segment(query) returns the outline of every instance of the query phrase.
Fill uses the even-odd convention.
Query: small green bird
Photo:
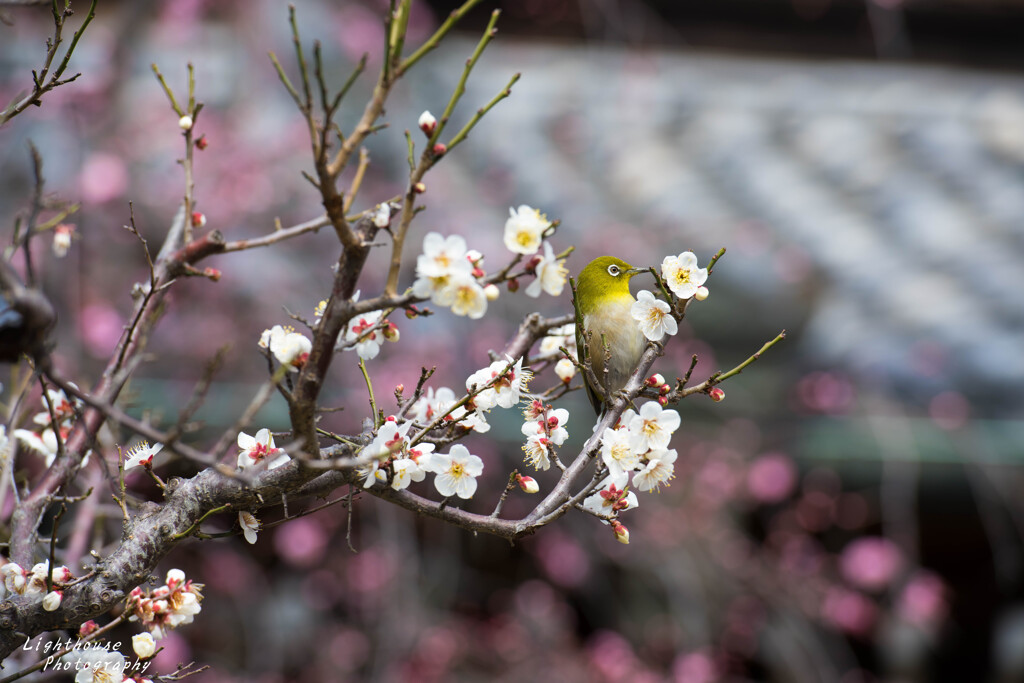
[[[631,315],[631,307],[635,300],[629,289],[630,278],[646,270],[635,268],[617,257],[603,256],[591,261],[579,274],[575,299],[577,349],[581,363],[585,363],[584,334],[589,332],[588,342],[593,370],[602,387],[596,391],[584,375],[586,392],[596,413],[600,414],[603,408],[601,394],[610,400],[614,394],[623,388],[646,347],[646,340],[637,323]],[[605,375],[606,344],[608,361]]]

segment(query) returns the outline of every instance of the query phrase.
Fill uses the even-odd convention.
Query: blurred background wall
[[[341,506],[264,532],[255,548],[234,540],[188,544],[170,561],[210,587],[200,620],[165,639],[164,666],[193,659],[212,667],[196,681],[380,680],[821,681],[1024,681],[1022,461],[1024,390],[1024,3],[1007,0],[527,0],[483,5],[396,92],[386,112],[391,126],[370,140],[371,171],[359,200],[369,206],[404,191],[405,138],[424,108],[440,114],[492,6],[504,8],[499,35],[473,73],[457,120],[463,121],[520,70],[524,77],[459,150],[430,174],[420,229],[462,234],[497,269],[504,261],[501,232],[508,207],[527,203],[562,221],[555,246],[575,245],[571,270],[606,252],[645,266],[690,248],[705,262],[722,245],[729,249],[710,281],[712,296],[697,306],[656,370],[673,377],[698,353],[697,377],[734,366],[785,327],[786,342],[727,386],[724,404],[696,397],[683,402],[676,481],[628,516],[633,542],[621,547],[593,520],[574,515],[516,546],[466,534],[357,497],[351,553]],[[180,131],[148,66],[155,61],[175,88],[184,88],[185,62],[194,62],[209,148],[197,154],[197,207],[231,240],[319,216],[318,198],[299,173],[311,169],[306,132],[264,53],[273,49],[294,74],[286,6],[282,1],[102,2],[71,67],[84,75],[0,131],[0,214],[6,219],[28,202],[30,138],[41,149],[49,188],[82,205],[72,254],[44,265],[47,292],[62,304],[60,360],[88,385],[120,333],[132,283],[146,277],[138,241],[124,229],[131,200],[141,234],[157,244],[181,197]],[[307,315],[328,292],[335,245],[323,234],[214,262],[224,280],[183,283],[152,346],[155,356],[132,385],[133,411],[171,420],[218,347],[232,345],[194,435],[200,443],[234,420],[266,370],[254,347],[261,329],[288,321],[282,307]],[[504,294],[478,326],[443,313],[408,325],[371,368],[377,386],[413,385],[425,358],[438,365],[435,384],[459,387],[537,302]],[[302,36],[319,41],[338,85],[365,51],[376,69],[386,2],[296,2]],[[40,57],[49,17],[36,7],[0,8],[12,24],[0,26],[0,100],[13,98]],[[492,491],[521,459],[518,417],[510,414],[470,447],[494,465],[481,482]],[[329,430],[358,430],[363,388],[353,360],[336,366],[328,402],[352,407],[328,419]],[[455,2],[414,2],[410,42],[424,39]],[[572,401],[571,446],[589,436],[587,405]],[[364,77],[349,98],[341,120],[354,120],[373,80]],[[285,406],[273,403],[260,415],[266,427],[285,428]],[[538,303],[548,315],[571,310],[567,293]],[[363,282],[365,292],[384,283],[381,254]]]

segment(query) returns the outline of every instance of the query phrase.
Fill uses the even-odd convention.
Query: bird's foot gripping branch
[[[0,656],[6,659],[43,634],[57,632],[84,644],[113,645],[109,633],[131,626],[135,661],[150,663],[161,638],[200,615],[203,588],[174,569],[158,581],[157,566],[183,542],[238,535],[254,545],[264,530],[339,504],[350,511],[362,493],[468,530],[513,540],[531,534],[575,508],[599,518],[625,543],[630,535],[619,516],[672,478],[677,452],[669,447],[682,419],[667,406],[698,392],[720,400],[719,384],[742,371],[783,335],[735,368],[690,386],[693,367],[672,387],[651,370],[692,303],[708,296],[703,284],[722,252],[701,269],[692,253],[665,258],[652,290],[630,295],[629,279],[645,271],[610,257],[595,260],[580,273],[575,312],[553,317],[530,313],[499,349],[455,389],[434,383],[432,364],[385,392],[380,383],[390,355],[420,353],[418,327],[430,315],[481,320],[496,299],[518,292],[527,298],[562,297],[572,247],[560,242],[559,223],[526,204],[493,218],[488,229],[502,232],[507,254],[484,255],[458,234],[413,230],[422,220],[428,173],[457,149],[491,108],[510,95],[517,73],[454,132],[449,127],[470,74],[496,33],[497,11],[454,81],[441,117],[424,112],[404,134],[408,169],[403,193],[368,197],[363,181],[371,164],[363,142],[385,130],[385,104],[393,89],[477,2],[466,1],[414,50],[405,46],[411,0],[400,0],[386,16],[384,53],[365,105],[354,121],[340,121],[341,105],[367,67],[362,59],[339,90],[331,90],[319,43],[310,51],[299,35],[294,9],[290,13],[296,67],[270,56],[308,134],[315,174],[305,174],[324,212],[302,223],[232,240],[206,225],[203,188],[194,171],[208,145],[193,67],[187,66],[187,94],[180,95],[155,65],[154,72],[171,108],[164,124],[181,135],[183,179],[180,205],[155,255],[138,229],[129,203],[126,228],[137,242],[136,262],[148,276],[130,289],[133,303],[118,341],[97,375],[67,372],[61,351],[67,340],[51,337],[53,316],[33,244],[53,232],[52,261],[67,255],[73,232],[62,222],[71,212],[44,199],[41,159],[34,153],[35,196],[31,208],[16,220],[14,246],[5,252],[0,275],[10,310],[3,312],[5,358],[16,362],[4,397],[9,420],[0,429],[0,496],[4,550],[0,563]],[[203,440],[188,429],[207,400],[222,354],[197,374],[195,391],[173,419],[140,413],[126,401],[126,388],[146,359],[150,340],[162,333],[169,344],[189,342],[158,324],[188,275],[207,288],[245,272],[253,251],[300,239],[319,240],[315,249],[337,255],[321,299],[287,320],[267,320],[265,333],[235,346],[268,372],[236,415]],[[482,457],[474,444],[487,437],[497,411],[523,411],[521,453]],[[360,391],[346,394],[342,415],[321,399],[337,364],[359,372]],[[74,644],[45,655],[98,669],[126,665],[125,653],[88,656]],[[570,393],[585,388],[599,415],[588,438],[570,440],[570,429],[588,435],[592,423],[560,406]],[[371,294],[363,271],[377,248],[386,251],[386,280]],[[288,424],[256,424],[259,409],[275,398],[286,408]],[[507,499],[538,494],[537,504],[516,519],[503,515]],[[22,654],[8,682],[44,668],[46,660]],[[190,673],[144,673],[154,680],[175,680]],[[199,266],[212,256],[222,259],[217,268]],[[423,245],[412,261],[406,243]]]

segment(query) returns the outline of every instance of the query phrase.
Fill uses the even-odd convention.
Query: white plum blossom
[[[459,272],[451,275],[446,285],[434,294],[433,301],[440,306],[449,307],[454,314],[472,319],[479,319],[486,313],[488,300],[486,292],[473,275]]]
[[[421,396],[411,410],[411,415],[416,422],[422,425],[427,425],[440,415],[444,414],[456,400],[454,391],[447,387],[438,388],[435,393],[434,387],[430,387],[425,394]]]
[[[401,490],[407,488],[412,481],[419,482],[425,478],[425,471],[414,458],[401,458],[394,461],[392,465],[393,471],[391,486],[394,490]]]
[[[577,372],[575,364],[569,358],[562,358],[555,365],[554,371],[561,381],[568,383],[570,382]]]
[[[538,434],[545,436],[556,446],[561,446],[568,437],[568,432],[564,426],[568,420],[569,414],[567,410],[559,408],[547,411],[535,420],[529,420],[523,424],[521,430],[524,436],[531,437]]]
[[[253,466],[266,459],[270,460],[267,469],[274,469],[287,463],[291,459],[289,455],[275,446],[273,436],[268,429],[262,428],[254,435],[249,435],[244,432],[240,432],[237,438],[237,445],[241,450],[238,455],[237,466],[241,468]]]
[[[554,296],[561,295],[569,272],[565,266],[565,259],[556,259],[550,243],[545,241],[543,245],[543,254],[535,267],[536,277],[525,290],[526,295],[535,298],[539,297],[542,291]]]
[[[87,648],[75,653],[63,660],[70,665],[71,657],[75,657],[73,667],[77,671],[74,681],[76,683],[121,683],[127,664],[123,655],[115,650],[108,650],[101,648]]]
[[[364,449],[366,453],[379,460],[383,460],[401,453],[406,449],[406,436],[412,425],[412,422],[405,422],[399,425],[393,416],[388,418],[380,428],[377,434],[368,446]]]
[[[416,270],[417,279],[412,286],[415,297],[430,298],[439,305],[444,305],[437,298],[442,291],[446,290],[451,282],[459,276],[472,276],[472,266],[466,257],[467,246],[464,238],[458,235],[451,235],[446,238],[437,232],[430,232],[425,236],[423,245],[424,253],[418,256]]]
[[[527,440],[522,449],[525,454],[525,458],[526,462],[538,470],[548,470],[551,465],[550,457],[551,453],[551,441],[544,433],[535,433],[528,436]]]
[[[583,503],[584,509],[604,517],[614,516],[621,511],[635,508],[639,505],[636,495],[631,491],[625,491],[629,476],[625,474],[618,475],[610,474],[598,485],[597,492],[585,499]]]
[[[515,209],[510,209],[510,215],[505,224],[504,243],[507,248],[514,253],[529,255],[536,253],[541,245],[544,233],[551,225],[550,221],[538,210],[526,205],[522,205]]]
[[[271,328],[263,331],[258,345],[262,348],[267,348],[282,365],[290,366],[290,370],[296,370],[304,364],[312,348],[312,342],[304,335],[297,332],[290,326],[275,325]]]
[[[27,583],[27,572],[18,564],[14,562],[9,562],[0,566],[0,577],[2,577],[4,586],[7,592],[18,594],[23,594]]]
[[[51,427],[52,423],[50,411],[50,406],[52,406],[54,416],[58,424],[63,427],[70,427],[75,415],[75,409],[81,406],[81,401],[76,399],[72,402],[63,390],[57,389],[47,389],[45,397],[41,397],[42,411],[33,416],[33,423],[45,427]]]
[[[633,486],[640,491],[657,491],[660,485],[667,482],[674,477],[674,463],[678,457],[675,449],[667,450],[653,450],[646,455],[646,462],[639,471],[635,472],[632,479]]]
[[[639,465],[639,456],[630,444],[631,436],[628,430],[621,429],[617,430],[606,430],[602,440],[601,455],[602,460],[608,468],[610,473],[619,478],[625,473],[632,471]]]
[[[660,341],[666,334],[675,335],[678,330],[677,322],[671,314],[670,306],[665,302],[655,298],[653,294],[645,289],[637,294],[637,299],[632,305],[630,311],[632,318],[637,321],[640,329],[649,341]]]
[[[243,532],[245,540],[250,544],[255,544],[257,540],[257,535],[261,527],[259,520],[252,513],[245,511],[240,511],[238,516],[239,524]]]
[[[486,411],[479,409],[468,411],[465,406],[461,406],[452,411],[450,418],[463,427],[478,433],[484,433],[490,430],[490,425],[486,419]]]
[[[687,251],[675,256],[669,256],[664,258],[661,268],[662,277],[669,288],[675,295],[682,299],[687,299],[694,296],[700,286],[704,284],[708,276],[707,268],[698,268],[697,258],[693,252]]]
[[[483,472],[483,461],[477,456],[471,455],[466,447],[460,444],[456,444],[451,447],[449,454],[437,454],[432,463],[432,469],[436,474],[434,483],[437,490],[441,495],[447,497],[455,495],[463,499],[469,499],[475,493],[477,486],[476,478]]]
[[[651,401],[641,406],[639,413],[631,418],[627,425],[631,439],[630,444],[634,451],[642,454],[649,450],[662,450],[668,447],[672,433],[680,427],[681,420],[677,411],[663,408],[656,401]]]
[[[12,433],[16,440],[25,447],[43,456],[44,456],[47,467],[52,465],[58,452],[58,444],[56,435],[52,428],[46,428],[39,434],[29,430],[23,429],[15,429]]]
[[[560,348],[565,348],[573,358],[577,358],[576,340],[575,331],[575,325],[571,323],[567,325],[549,330],[547,334],[541,341],[539,348],[539,352],[542,357],[556,356],[560,354]]]
[[[164,445],[160,443],[156,443],[151,446],[148,442],[144,440],[129,448],[124,454],[124,469],[126,470],[139,466],[151,466],[153,457],[161,451]]]

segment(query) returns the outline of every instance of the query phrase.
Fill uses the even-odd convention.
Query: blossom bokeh
[[[905,681],[1024,681],[1020,651],[1024,542],[1020,497],[1024,394],[1021,212],[1024,208],[1024,84],[1018,65],[979,38],[980,18],[948,49],[926,29],[930,2],[767,2],[761,15],[743,3],[725,3],[737,16],[717,15],[697,3],[505,2],[498,35],[467,82],[459,126],[520,71],[521,82],[429,176],[406,252],[403,288],[417,283],[416,257],[459,235],[492,272],[510,260],[506,222],[534,209],[559,225],[544,254],[558,282],[556,254],[574,246],[564,265],[574,275],[593,258],[608,253],[645,268],[692,251],[702,266],[722,246],[724,255],[654,368],[672,383],[696,356],[695,379],[734,367],[784,328],[788,337],[723,387],[724,401],[695,394],[674,407],[681,419],[671,438],[675,477],[639,494],[640,505],[624,514],[629,545],[592,517],[574,512],[516,544],[428,520],[359,492],[285,525],[269,513],[242,537],[235,512],[203,522],[213,538],[183,542],[165,563],[205,586],[201,614],[159,640],[154,666],[165,674],[190,661],[210,667],[191,678],[197,682],[402,681]],[[301,176],[312,171],[307,130],[265,53],[274,51],[294,74],[287,4],[276,0],[171,0],[146,3],[102,2],[70,65],[83,75],[0,128],[0,218],[22,210],[33,188],[27,140],[39,149],[48,191],[80,205],[66,257],[39,255],[42,288],[60,308],[55,359],[70,376],[96,379],[122,332],[134,284],[149,277],[140,240],[124,227],[131,219],[151,248],[160,243],[182,200],[181,129],[149,65],[156,62],[172,87],[184,88],[186,63],[194,64],[202,112],[194,127],[209,143],[195,154],[196,211],[230,240],[259,236],[321,215],[320,195]],[[234,422],[268,374],[258,343],[263,330],[309,318],[330,291],[337,246],[329,227],[299,239],[210,260],[222,278],[180,281],[122,406],[132,414],[172,424],[216,354],[226,349],[187,437],[208,443]],[[387,412],[396,386],[414,387],[423,366],[436,368],[430,387],[460,387],[491,360],[528,312],[571,313],[570,290],[524,283],[517,294],[504,287],[478,320],[437,306],[430,317],[392,316],[397,342],[375,343],[365,364]],[[493,6],[485,2],[392,93],[384,127],[365,143],[371,161],[358,200],[366,210],[406,191],[406,132],[442,110]],[[340,86],[365,51],[368,75],[379,69],[386,1],[306,2],[295,3],[301,36],[320,41],[330,81]],[[490,430],[465,442],[486,465],[467,509],[487,514],[514,467],[549,491],[558,474],[524,464],[524,419],[519,409],[490,412]],[[36,6],[0,7],[0,105],[25,88],[53,21]],[[368,413],[359,352],[340,355],[325,386],[323,429],[357,434]],[[560,401],[567,453],[588,438],[594,412],[581,390]],[[409,42],[423,41],[455,5],[417,0],[410,15]],[[389,254],[374,251],[360,283],[365,298],[385,286]],[[271,432],[288,429],[288,407],[278,398],[254,419]],[[365,75],[342,105],[341,120],[357,118],[373,84]],[[530,510],[528,494],[515,490],[504,508],[511,517]],[[135,469],[127,484],[156,499],[153,481]],[[189,463],[175,461],[160,476],[189,476]],[[273,449],[270,432],[237,442]],[[530,384],[540,389],[561,381],[551,370]],[[648,276],[637,276],[632,290],[653,289]]]

